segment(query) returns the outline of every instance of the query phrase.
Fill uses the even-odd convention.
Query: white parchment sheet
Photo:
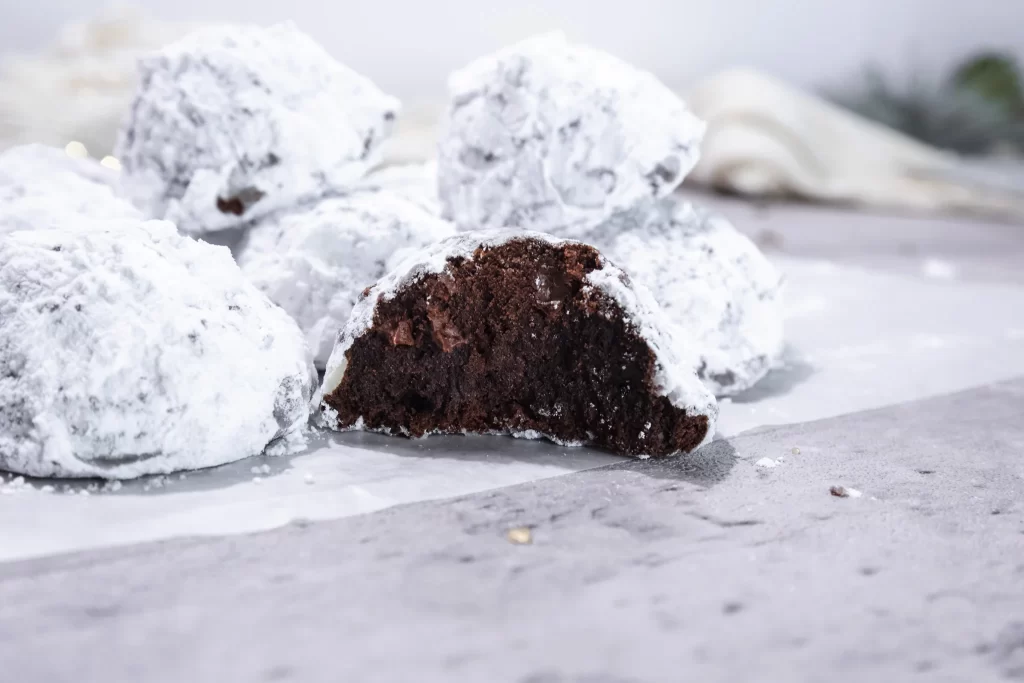
[[[365,434],[347,434],[316,439],[308,452],[294,457],[252,459],[213,470],[125,484],[117,492],[80,493],[87,485],[75,482],[67,493],[59,482],[55,492],[43,492],[38,481],[31,488],[0,484],[0,561],[184,536],[232,534],[270,529],[299,520],[322,520],[375,511],[397,504],[455,496],[555,476],[616,462],[621,459],[588,449],[569,449],[548,443],[491,437],[436,437],[415,441]],[[785,364],[744,396],[723,403],[718,433],[727,437],[758,426],[804,422],[960,390],[1024,375],[1024,288],[892,275],[802,260],[779,259],[787,278],[787,332],[789,347]]]

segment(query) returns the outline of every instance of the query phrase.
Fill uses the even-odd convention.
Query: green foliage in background
[[[858,86],[847,90],[826,92],[826,96],[841,105],[867,118],[881,123],[931,145],[965,154],[986,154],[1008,146],[1024,153],[1024,103],[1021,74],[1012,57],[994,53],[985,53],[966,60],[948,79],[938,83],[916,74],[901,86],[897,86],[878,69],[868,68]]]
[[[1010,56],[998,53],[981,54],[964,62],[955,72],[952,79],[953,86],[958,90],[975,94],[999,109],[1005,116],[1019,119],[1024,112],[1024,91],[1022,87],[1020,72],[1014,59]]]

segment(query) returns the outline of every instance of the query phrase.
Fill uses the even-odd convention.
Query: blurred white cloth
[[[1010,169],[969,162],[919,142],[754,70],[734,69],[714,75],[688,92],[686,99],[695,113],[709,123],[698,164],[686,182],[751,196],[793,196],[816,201],[921,211],[967,211],[995,216],[1024,218],[1024,177]]]

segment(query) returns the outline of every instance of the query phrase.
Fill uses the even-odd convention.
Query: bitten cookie
[[[493,231],[459,234],[410,257],[367,291],[355,308],[328,363],[322,391],[321,418],[330,428],[363,429],[415,436],[436,433],[498,433],[533,438],[544,437],[562,444],[592,444],[623,455],[658,456],[691,451],[712,438],[717,412],[715,399],[694,374],[690,364],[677,356],[679,345],[646,288],[633,286],[624,272],[610,263],[593,247],[536,233]]]

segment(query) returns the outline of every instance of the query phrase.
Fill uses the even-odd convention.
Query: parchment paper
[[[59,482],[54,493],[39,490],[43,482],[30,482],[34,488],[0,484],[0,561],[185,536],[254,532],[287,524],[367,513],[404,503],[449,497],[570,473],[619,461],[616,457],[588,449],[570,449],[548,443],[493,437],[435,437],[416,441],[365,434],[317,436],[308,452],[293,457],[252,459],[210,471],[128,483],[116,492],[89,491],[89,484]],[[829,264],[790,259],[777,262],[787,275],[787,333],[789,344],[784,365],[744,395],[723,403],[718,433],[724,438],[759,426],[810,421],[960,390],[1024,374],[1024,288],[884,274]]]

